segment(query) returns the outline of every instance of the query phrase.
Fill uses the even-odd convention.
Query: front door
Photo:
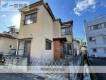
[[[25,43],[25,49],[24,47],[25,53],[24,51],[25,56],[28,56],[30,54],[31,44],[31,40],[26,40]]]
[[[31,40],[25,40],[24,53],[24,54],[27,58],[28,59],[28,63],[30,63],[30,56],[31,44]]]

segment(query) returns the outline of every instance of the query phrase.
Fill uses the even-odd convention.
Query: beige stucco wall
[[[73,39],[72,35],[66,35],[67,41],[68,42],[72,43],[72,39]]]
[[[2,53],[7,54],[10,50],[10,45],[12,45],[12,48],[15,49],[17,48],[17,40],[16,39],[12,39],[6,38],[1,37],[0,40],[0,52],[4,52]]]
[[[52,46],[52,50],[45,50],[45,39],[49,39],[52,40],[53,38],[53,23],[52,19],[49,14],[43,6],[38,6],[37,9],[38,7],[37,16],[37,22],[33,24],[27,25],[23,25],[24,15],[22,14],[21,26],[20,29],[18,38],[20,39],[27,38],[32,38],[31,47],[31,56],[34,57],[40,58],[41,56],[43,59],[43,56],[51,56],[49,57],[45,57],[47,58],[51,58],[52,60],[53,56],[53,48]],[[52,45],[53,47],[53,44]]]
[[[61,35],[61,27],[68,27],[66,26],[61,26],[60,22],[57,20],[55,22],[54,20],[54,25],[53,30],[54,34],[54,38],[65,37],[66,37],[68,43],[72,43],[72,37],[73,39],[72,35],[63,35],[65,36]]]
[[[56,21],[54,21],[53,33],[54,31],[53,35],[54,33],[54,38],[62,37],[61,36],[61,25],[59,21],[57,19]]]
[[[62,37],[66,37],[67,41],[67,43],[72,43],[73,35],[72,28],[73,26],[70,28],[72,33],[71,35],[66,35]],[[67,26],[62,25],[62,28],[67,27]]]

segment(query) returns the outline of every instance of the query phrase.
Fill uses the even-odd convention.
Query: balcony
[[[73,35],[72,34],[72,32],[70,28],[69,27],[65,27],[61,29],[61,36]]]
[[[71,32],[67,33],[63,33],[62,31],[61,36],[62,37],[66,37],[66,38],[68,42],[72,42],[72,39],[73,37]]]

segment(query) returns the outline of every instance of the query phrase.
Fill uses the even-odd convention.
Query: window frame
[[[92,42],[90,41],[95,41],[96,40],[95,37],[89,37],[89,41]]]
[[[24,25],[28,25],[33,24],[37,22],[37,12],[32,12],[34,13],[30,13],[26,15],[25,14],[24,21]],[[27,21],[29,19],[31,21],[32,19],[32,23],[27,24]],[[28,19],[25,18],[28,17],[29,15],[29,18]],[[34,15],[36,16],[33,16]]]
[[[106,35],[104,35],[103,38],[104,44],[106,44]]]
[[[91,26],[88,26],[88,30],[90,31],[91,30]]]
[[[61,33],[63,36],[66,35],[71,35],[72,34],[71,29],[70,27],[63,27],[65,28],[61,28]],[[63,32],[63,30],[64,30],[64,31]]]
[[[106,28],[106,22],[104,22],[104,28]]]
[[[102,23],[101,23],[90,26],[88,26],[88,30],[90,31],[91,30],[97,30],[101,29],[106,28],[106,26],[105,28],[106,22]]]
[[[49,39],[45,39],[45,50],[52,50],[52,41]]]
[[[95,48],[94,48],[91,50],[95,53],[97,53],[97,49]]]
[[[93,30],[95,30],[102,29],[101,24],[95,24],[97,25],[93,25]]]
[[[106,55],[106,48],[104,48],[104,52]]]

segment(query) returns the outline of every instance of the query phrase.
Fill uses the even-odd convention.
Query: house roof
[[[34,3],[29,5],[30,6],[27,6],[23,8],[20,10],[23,11],[21,10],[27,7],[29,7],[29,9],[30,9],[37,6],[42,5],[43,5],[50,15],[53,20],[55,20],[54,14],[53,13],[48,3],[44,3],[44,1],[42,0],[39,1]]]
[[[13,39],[17,39],[11,35],[2,33],[0,33],[0,37],[3,37]]]
[[[60,24],[62,25],[69,24],[73,25],[73,20],[68,21],[64,22],[61,21],[61,19],[55,19],[55,17],[48,3],[44,3],[44,1],[42,0],[39,1],[29,5],[28,8],[29,6],[29,10],[30,9],[37,6],[42,5],[43,5],[50,15],[53,20],[54,21],[59,20]]]
[[[53,20],[55,20],[54,14],[53,13],[48,3],[47,3],[45,4],[44,5],[45,9],[46,8]]]
[[[69,24],[71,24],[72,26],[73,22],[74,21],[69,20],[71,21],[62,22],[62,25]]]
[[[60,24],[62,28],[71,27],[72,27],[73,23],[73,20],[68,21],[64,22],[61,21],[61,19],[55,19],[55,21],[59,21]]]
[[[71,21],[62,22],[62,28],[71,27],[73,27],[73,21],[69,20]]]

